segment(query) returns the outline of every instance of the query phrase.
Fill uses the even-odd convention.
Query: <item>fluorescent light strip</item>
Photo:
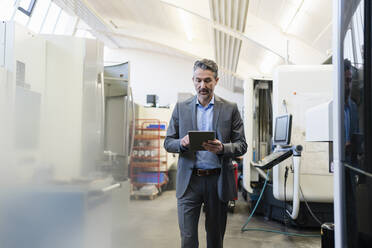
[[[179,15],[183,25],[186,35],[188,40],[191,41],[193,40],[193,35],[192,28],[191,19],[183,9],[177,9]]]
[[[283,32],[286,33],[287,33],[287,32],[289,28],[292,24],[294,20],[298,14],[304,3],[304,0],[301,0],[301,1],[298,6],[294,14],[288,23],[289,24],[284,25]]]

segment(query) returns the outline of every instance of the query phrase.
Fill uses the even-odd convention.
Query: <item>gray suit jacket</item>
[[[244,134],[243,123],[236,104],[222,99],[215,95],[215,100],[213,112],[213,129],[216,133],[217,139],[223,143],[224,147],[224,152],[218,155],[221,162],[222,168],[218,181],[218,194],[221,201],[228,201],[234,199],[237,193],[233,171],[232,158],[243,155],[247,151],[247,146]],[[188,186],[190,179],[196,160],[195,152],[189,151],[182,151],[180,148],[180,140],[192,130],[197,130],[196,109],[196,96],[185,101],[177,103],[172,114],[164,144],[165,149],[169,152],[175,153],[179,153],[177,177],[176,194],[177,198],[181,197],[185,192]]]

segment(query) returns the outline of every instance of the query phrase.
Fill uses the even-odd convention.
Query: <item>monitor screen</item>
[[[291,129],[291,125],[292,117],[289,113],[285,115],[277,116],[275,120],[274,140],[274,145],[289,145],[290,143]]]
[[[154,107],[156,106],[157,102],[157,95],[146,95],[146,103]]]

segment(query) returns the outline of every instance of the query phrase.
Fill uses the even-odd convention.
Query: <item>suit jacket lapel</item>
[[[214,105],[213,110],[213,120],[212,127],[213,125],[213,130],[217,130],[217,125],[220,112],[220,111],[222,107],[222,103],[219,98],[215,95]]]
[[[197,96],[195,96],[193,100],[191,102],[191,110],[192,124],[192,128],[193,130],[197,130],[197,124],[196,109],[196,102]]]

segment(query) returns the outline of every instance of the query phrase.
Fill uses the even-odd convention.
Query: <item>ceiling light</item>
[[[304,3],[304,0],[295,0],[297,1],[292,1],[287,7],[286,5],[286,10],[287,10],[284,15],[282,15],[280,22],[280,24],[279,24],[282,29],[283,32],[286,33],[292,24],[298,14]]]
[[[177,9],[178,12],[184,28],[187,38],[190,41],[192,41],[193,37],[192,28],[192,21],[190,15],[183,10],[181,9]]]

